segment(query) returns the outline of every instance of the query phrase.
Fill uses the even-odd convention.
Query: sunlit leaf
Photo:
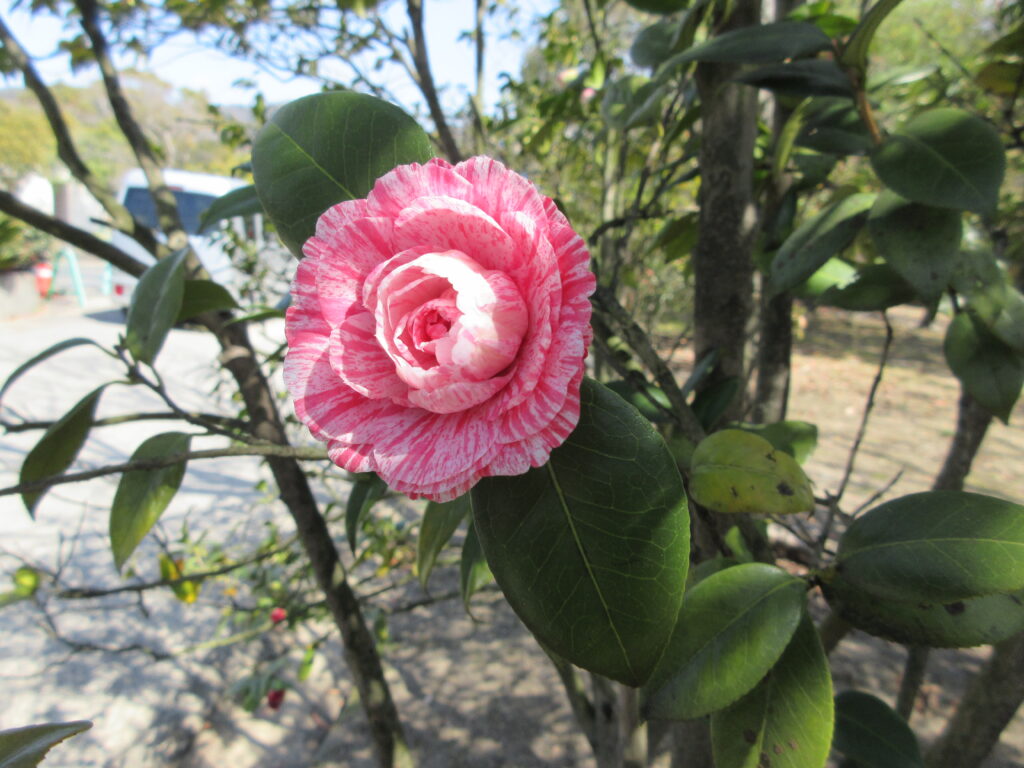
[[[144,363],[153,364],[179,314],[184,294],[185,275],[184,270],[187,251],[181,251],[157,262],[143,273],[133,291],[126,322],[125,345],[135,360]]]
[[[453,500],[441,503],[432,501],[428,503],[421,522],[417,543],[416,571],[421,584],[425,589],[438,555],[448,543],[458,526],[470,514],[470,498],[467,493]]]
[[[0,731],[0,768],[34,768],[42,762],[51,748],[63,741],[92,727],[92,723],[88,721],[73,721],[62,723],[50,723]]]

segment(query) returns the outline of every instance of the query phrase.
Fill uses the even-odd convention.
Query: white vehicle
[[[213,280],[230,289],[242,276],[233,266],[223,247],[224,238],[216,224],[204,231],[200,231],[200,217],[217,198],[248,184],[244,181],[236,178],[178,170],[163,170],[164,181],[175,195],[182,224],[193,249]],[[155,206],[142,170],[134,170],[127,173],[123,180],[119,196],[120,201],[139,222],[151,228],[160,240],[165,239],[158,227]],[[111,243],[146,265],[154,264],[154,257],[127,234],[114,230]],[[115,269],[112,284],[112,293],[117,302],[127,307],[136,282],[136,278]],[[241,233],[253,239],[261,229],[252,216],[232,222]]]

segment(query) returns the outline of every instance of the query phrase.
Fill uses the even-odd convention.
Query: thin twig
[[[111,426],[140,421],[159,420],[182,420],[182,412],[139,412],[108,417],[95,420],[91,423],[91,428]],[[219,424],[223,426],[242,429],[245,425],[243,421],[215,414],[195,412],[186,413],[193,424],[197,421]],[[56,422],[50,421],[21,421],[16,423],[0,421],[0,425],[6,433],[15,433],[36,430],[46,430]]]
[[[321,461],[327,459],[327,454],[324,448],[270,444],[248,445],[177,453],[162,457],[142,460],[137,460],[80,472],[51,476],[0,489],[0,496],[43,491],[55,485],[85,481],[99,477],[133,471],[160,469],[193,460],[241,456],[260,456],[289,458],[304,461]]]

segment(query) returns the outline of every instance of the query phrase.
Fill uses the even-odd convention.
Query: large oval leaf
[[[285,245],[300,258],[302,245],[314,232],[317,218],[331,206],[341,201],[366,197],[377,179],[398,165],[414,162],[425,162],[434,155],[428,136],[413,119],[397,107],[372,96],[347,91],[315,94],[298,99],[280,108],[257,136],[253,149],[253,175],[259,199]]]
[[[91,721],[72,721],[63,723],[50,723],[23,727],[0,732],[0,768],[33,768],[43,761],[50,749],[61,742],[92,727]]]
[[[666,64],[666,68],[693,61],[710,62],[765,62],[780,61],[807,56],[828,48],[831,43],[830,38],[812,23],[785,21],[767,24],[749,26],[729,31],[688,49],[673,57]]]
[[[111,508],[109,523],[109,532],[112,551],[116,568],[120,571],[137,546],[163,513],[178,490],[186,469],[185,461],[174,465],[151,469],[142,469],[125,472],[121,478]],[[173,455],[186,453],[190,447],[191,435],[179,432],[160,433],[145,440],[132,455],[131,462],[143,462],[150,459],[163,459]]]
[[[1005,153],[998,131],[982,119],[958,109],[941,108],[927,111],[910,120],[871,153],[872,164],[882,181],[903,197],[926,205],[968,210],[984,214],[994,212],[1005,169]]]
[[[863,193],[849,196],[831,206],[801,225],[782,245],[773,258],[769,273],[771,292],[776,293],[790,289],[804,282],[832,257],[847,247],[853,240],[865,222],[874,200],[874,195]]]
[[[835,726],[834,747],[856,765],[874,768],[922,768],[924,764],[916,736],[903,718],[877,697],[860,691],[849,690],[835,697]]]
[[[1001,499],[967,492],[931,491],[904,496],[876,507],[857,519],[840,538],[835,569],[849,583],[878,597],[907,602],[914,601],[948,603],[989,594],[1014,592],[1024,589],[1024,507]]]
[[[853,97],[853,89],[848,78],[832,59],[810,59],[791,62],[766,65],[738,75],[736,81],[782,94],[801,97],[820,96]]]
[[[669,450],[649,422],[618,396],[588,378],[581,387],[581,413],[578,426],[563,445],[553,451],[548,464],[520,476],[485,478],[471,491],[476,530],[494,576],[515,611],[540,641],[560,656],[581,667],[636,687],[647,680],[671,635],[681,605],[689,558],[689,519],[683,483]]]
[[[960,212],[945,208],[936,208],[909,201],[886,189],[880,194],[869,215],[868,228],[872,238],[885,260],[914,288],[918,296],[927,303],[935,302],[945,290],[950,280],[959,251],[962,229]]]
[[[207,311],[218,311],[236,309],[238,305],[234,298],[224,286],[209,280],[184,280],[182,300],[174,323],[180,323],[191,319]]]
[[[136,361],[149,364],[154,362],[181,309],[184,293],[185,275],[184,270],[187,251],[180,251],[173,255],[166,257],[147,269],[140,278],[133,292],[126,322],[125,345]]]
[[[854,281],[846,285],[829,288],[818,298],[818,303],[854,311],[878,311],[913,301],[916,293],[889,264],[880,263],[865,266]]]
[[[982,406],[1005,423],[1009,420],[1011,413],[1024,385],[1024,357],[1004,343],[970,312],[961,312],[956,315],[948,326],[944,342],[945,357],[950,368],[960,381],[966,391]]]
[[[33,482],[52,476],[59,475],[71,465],[81,448],[93,424],[96,406],[106,385],[102,385],[85,396],[62,417],[51,425],[26,457],[22,465],[19,478],[21,484]],[[34,517],[35,510],[46,490],[23,492],[22,499],[30,515]]]
[[[711,715],[712,746],[716,768],[748,768],[767,765],[769,760],[772,768],[823,768],[828,757],[833,731],[833,704],[831,680],[828,663],[812,621],[804,615],[779,662],[757,687],[733,705]]]
[[[687,593],[669,645],[645,689],[643,710],[648,717],[664,719],[690,719],[703,716],[731,704],[756,686],[785,650],[803,614],[805,582],[775,567],[759,563],[750,563],[719,571],[701,581]]]
[[[697,503],[719,513],[786,514],[811,511],[814,503],[810,482],[793,456],[775,448],[765,439],[753,433],[738,429],[727,429],[714,433],[700,442],[691,458],[690,493]]]
[[[870,634],[901,644],[948,648],[962,648],[993,644],[1024,630],[1024,592],[989,595],[945,604],[881,600],[873,594],[856,588],[837,575],[822,584],[823,592],[834,611],[848,623]]]

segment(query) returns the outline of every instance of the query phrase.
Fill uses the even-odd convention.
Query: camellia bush
[[[820,3],[769,25],[747,17],[756,4],[643,4],[668,15],[636,36],[633,55],[652,76],[586,73],[575,84],[599,100],[589,118],[571,98],[553,124],[602,120],[602,141],[630,150],[651,130],[640,181],[602,180],[633,192],[638,203],[621,215],[610,207],[603,231],[583,239],[555,200],[516,170],[513,153],[442,159],[428,133],[403,110],[374,96],[341,90],[305,97],[277,109],[252,144],[252,185],[220,199],[206,214],[209,223],[245,212],[264,212],[298,262],[285,319],[284,377],[293,411],[313,439],[294,445],[233,296],[205,278],[194,253],[180,246],[180,225],[151,149],[140,137],[132,146],[153,187],[167,242],[139,232],[160,259],[149,269],[91,236],[52,220],[0,192],[0,208],[140,276],[121,344],[98,350],[123,364],[126,382],[160,391],[159,353],[174,323],[190,320],[214,334],[246,411],[237,424],[189,415],[192,426],[226,438],[225,450],[265,457],[339,633],[381,765],[413,764],[372,636],[300,461],[331,462],[354,476],[348,536],[384,488],[426,501],[419,529],[420,565],[427,569],[465,519],[464,571],[484,561],[511,607],[553,661],[600,766],[647,764],[647,722],[679,728],[679,766],[821,768],[834,750],[856,766],[977,765],[1021,700],[967,701],[927,759],[904,718],[869,691],[834,692],[827,653],[850,626],[915,649],[998,645],[992,664],[1024,653],[1024,506],[962,490],[963,477],[845,514],[837,496],[817,497],[801,465],[817,435],[812,424],[749,415],[772,410],[771,398],[745,392],[743,350],[755,296],[761,304],[760,347],[769,349],[771,303],[785,302],[785,327],[791,327],[794,293],[852,310],[879,311],[907,302],[953,313],[944,350],[964,393],[960,417],[1009,418],[1024,381],[1023,300],[1001,253],[965,241],[966,228],[984,243],[999,209],[1008,156],[999,128],[979,115],[943,104],[923,109],[884,131],[867,85],[870,42],[899,0],[881,0],[856,20]],[[624,304],[618,276],[646,254],[622,250],[649,235],[638,223],[656,217],[678,242],[692,226],[694,323],[698,355],[689,379],[681,384]],[[161,433],[138,446],[111,502],[110,541],[116,567],[122,568],[172,499],[188,464],[205,456],[190,450],[191,430]],[[53,484],[74,481],[73,462],[92,429],[101,386],[53,421],[24,460],[17,492],[32,515]],[[767,523],[817,513],[823,523],[813,556],[799,569],[776,565]],[[759,166],[754,166],[758,91],[780,95],[780,118]],[[672,175],[691,161],[701,178],[697,216],[676,217],[668,209],[685,180]],[[824,184],[841,157],[862,159],[863,189],[840,196]],[[0,737],[0,747],[57,742],[85,726],[74,723]],[[39,353],[8,377],[0,396],[13,396],[22,373],[86,339],[72,339]],[[105,62],[97,5],[76,4],[97,61]],[[820,589],[832,613],[816,626],[808,609],[809,596]],[[974,716],[996,723],[994,735],[959,738]],[[104,69],[113,107],[127,127],[133,118]],[[33,69],[5,33],[5,50],[30,82]],[[749,205],[763,213],[758,233],[743,216]],[[848,254],[857,241],[872,254],[870,262]],[[595,681],[589,696],[578,680],[581,669]],[[167,573],[167,585],[182,585],[181,570]],[[57,142],[73,166],[73,142]]]

